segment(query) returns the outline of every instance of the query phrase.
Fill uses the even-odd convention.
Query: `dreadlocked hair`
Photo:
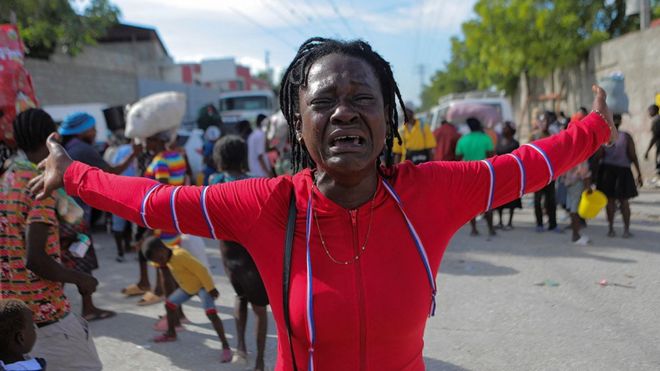
[[[398,118],[397,103],[402,107],[404,106],[399,89],[394,78],[390,64],[371,48],[369,44],[361,40],[357,40],[348,42],[318,37],[308,39],[302,44],[293,60],[283,75],[279,97],[280,107],[288,124],[289,132],[289,138],[292,148],[292,165],[294,172],[304,168],[312,168],[316,166],[304,145],[297,140],[297,129],[294,118],[295,113],[299,113],[299,89],[307,86],[309,70],[312,64],[323,57],[332,54],[340,54],[361,59],[372,67],[381,86],[384,104],[388,109],[386,120],[387,129],[384,155],[386,167],[391,167],[393,160],[392,150],[395,137],[401,145],[401,140],[398,130]],[[377,160],[379,170],[380,172],[380,160]],[[404,110],[404,117],[407,121],[407,117]]]
[[[26,152],[31,152],[36,150],[40,147],[44,145],[49,135],[56,131],[56,126],[51,116],[42,109],[35,108],[31,108],[18,114],[13,123],[14,135],[18,148]]]

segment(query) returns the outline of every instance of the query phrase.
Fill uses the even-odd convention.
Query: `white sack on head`
[[[186,98],[185,94],[178,92],[163,92],[147,96],[141,99],[130,107],[127,112],[125,135],[129,138],[146,138],[164,131],[174,130],[180,127],[186,108]]]
[[[606,103],[610,111],[615,114],[629,113],[629,100],[625,90],[625,78],[623,74],[619,72],[615,72],[598,80],[599,84],[607,94]]]

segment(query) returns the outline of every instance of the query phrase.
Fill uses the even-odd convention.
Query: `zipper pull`
[[[355,227],[356,227],[357,223],[357,214],[358,210],[356,209],[352,210],[349,210],[349,213],[351,217],[352,226]]]

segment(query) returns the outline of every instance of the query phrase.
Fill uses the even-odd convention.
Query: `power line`
[[[244,18],[251,23],[273,38],[281,42],[287,46],[287,47],[291,48],[295,51],[298,49],[294,45],[283,38],[278,36],[270,30],[266,28],[260,23],[241,11],[232,7],[229,7],[230,10]]]
[[[299,6],[297,12],[294,6],[288,4],[288,0],[286,6],[289,11],[294,14],[297,15],[306,22],[308,23],[308,26],[323,26],[324,30],[323,32],[327,32],[328,35],[335,35],[338,37],[338,33],[334,30],[326,23],[321,20],[321,17],[316,17],[317,21],[314,21],[316,11],[312,7],[308,0],[305,0],[305,5],[308,11],[307,15],[303,8],[304,7]]]
[[[287,16],[269,2],[266,0],[262,0],[262,2],[282,19],[288,22],[287,20]],[[307,37],[304,31],[303,31],[293,23],[290,23],[290,27],[292,28],[301,35],[304,39],[307,38]]]
[[[364,32],[364,37],[365,37],[371,41],[372,39],[371,35],[367,27],[362,23],[362,27],[361,27]],[[359,12],[355,6],[354,1],[350,0],[348,2],[350,6],[354,13],[355,14],[359,14]],[[359,39],[359,35],[357,35],[358,37]]]
[[[338,16],[346,28],[349,32],[351,34],[354,36],[358,35],[352,30],[352,29],[344,16],[340,13],[339,9],[336,4],[333,0],[328,0],[328,1],[336,15]]]
[[[425,71],[425,64],[419,64],[418,63],[417,68],[420,78],[420,87],[423,87],[424,83]]]

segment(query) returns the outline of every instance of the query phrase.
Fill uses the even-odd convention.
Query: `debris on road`
[[[557,287],[561,284],[560,283],[554,280],[550,279],[547,279],[542,282],[536,283],[533,285],[540,286]]]

